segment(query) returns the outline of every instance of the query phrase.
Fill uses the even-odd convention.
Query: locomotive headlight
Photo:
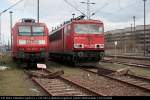
[[[27,43],[26,40],[19,40],[19,45],[25,45]]]
[[[84,48],[84,44],[74,44],[74,48]]]
[[[39,40],[38,43],[40,44],[44,44],[42,45],[46,44],[46,41],[44,40]]]
[[[95,48],[104,48],[104,44],[95,44]]]

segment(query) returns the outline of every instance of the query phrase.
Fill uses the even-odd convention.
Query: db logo
[[[87,37],[88,41],[91,42],[93,40],[92,37]]]

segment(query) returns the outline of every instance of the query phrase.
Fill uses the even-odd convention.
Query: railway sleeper
[[[73,89],[71,90],[55,90],[53,91],[52,89],[51,93],[66,93],[75,92],[79,92],[77,90]]]
[[[65,92],[59,93],[55,93],[52,95],[61,96],[73,96],[80,95],[84,95],[84,94],[77,91],[73,91],[71,92]],[[85,95],[86,97],[86,94]]]
[[[71,91],[75,91],[75,89],[73,88],[66,88],[62,89],[58,90],[60,89],[55,90],[57,89],[51,91],[54,92],[58,92]]]
[[[109,75],[120,76],[127,75],[129,73],[130,69],[128,68],[123,68],[125,69],[120,69],[115,72]]]
[[[40,73],[31,72],[27,72],[30,76],[31,77],[43,78],[47,78],[50,79],[48,78],[52,79],[60,76],[65,73],[63,72],[65,71],[61,70],[59,71],[55,71],[57,72],[50,73],[47,75]]]
[[[65,84],[61,84],[51,85],[50,83],[51,86],[55,88],[58,87],[58,88],[61,87],[67,87],[67,85]]]
[[[60,90],[65,89],[72,88],[68,86],[64,87],[55,87],[51,86],[53,87],[47,87],[49,91],[50,90],[57,90],[62,89]]]

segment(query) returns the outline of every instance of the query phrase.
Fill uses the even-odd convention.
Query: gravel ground
[[[83,73],[82,71],[81,75],[79,72],[78,75],[79,76],[65,75],[74,81],[78,83],[83,84],[85,86],[89,87],[89,88],[94,90],[97,91],[102,92],[102,93],[107,95],[110,96],[139,96],[137,95],[141,96],[145,95],[149,96],[150,94],[150,93],[145,92],[135,88],[131,87],[127,85],[124,85],[115,81],[110,80],[99,76],[93,75],[95,74],[90,74],[86,72]]]
[[[119,82],[113,81],[115,80],[110,80],[106,78],[100,76],[94,75],[96,74],[89,73],[85,71],[80,70],[79,68],[67,67],[61,65],[57,65],[56,70],[60,68],[61,69],[63,69],[65,73],[64,76],[68,78],[77,83],[82,84],[82,85],[99,92],[107,95],[108,96],[149,96],[150,94],[150,93],[141,90],[128,85],[123,84]],[[53,64],[51,68],[50,66],[50,69],[54,69],[55,68]]]

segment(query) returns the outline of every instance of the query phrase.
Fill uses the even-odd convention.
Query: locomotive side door
[[[68,51],[72,49],[72,44],[71,31],[71,25],[69,24],[70,25],[66,25],[64,28],[64,34],[63,38],[64,40],[64,44],[63,42],[64,46],[63,44],[64,51]]]

